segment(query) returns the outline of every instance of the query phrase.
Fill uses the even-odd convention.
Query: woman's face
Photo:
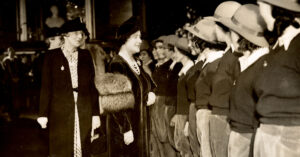
[[[50,37],[49,40],[50,46],[49,44],[49,49],[53,49],[58,48],[61,46],[62,41],[61,40],[61,36],[53,36],[55,37]]]
[[[139,57],[142,61],[144,63],[148,62],[148,61],[152,59],[150,57],[147,52],[147,51],[144,50],[140,52]]]
[[[165,46],[164,48],[163,42],[156,42],[155,47],[157,54],[158,59],[165,59],[166,57],[165,50],[166,52]]]
[[[68,43],[74,47],[77,47],[77,49],[80,45],[81,47],[83,36],[84,38],[84,32],[82,31],[73,31],[75,32],[70,32],[63,38],[65,38],[65,42],[70,42]]]
[[[140,51],[140,47],[142,42],[141,37],[141,32],[139,31],[137,31],[128,38],[125,44],[126,49],[133,54],[138,53]]]

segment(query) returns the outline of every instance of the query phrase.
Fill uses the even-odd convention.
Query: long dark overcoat
[[[72,156],[73,152],[74,124],[74,119],[75,105],[71,80],[70,70],[68,64],[68,62],[61,49],[55,49],[46,53],[44,60],[42,74],[42,79],[40,101],[40,116],[48,117],[49,139],[49,153],[51,157],[68,157]],[[88,51],[82,50],[78,50],[78,96],[77,103],[79,118],[80,131],[82,150],[83,148],[83,156],[89,156],[89,148],[91,131],[92,115],[99,115],[98,98],[98,94],[95,87],[94,80],[94,69],[92,59]]]
[[[112,152],[111,156],[114,157],[128,157],[126,156],[135,157],[142,157],[147,156],[149,148],[148,144],[149,132],[149,128],[147,122],[147,116],[148,112],[146,107],[146,103],[148,98],[148,93],[154,89],[155,84],[147,73],[140,66],[140,75],[138,75],[130,68],[128,64],[123,58],[118,55],[116,55],[109,64],[108,68],[108,72],[115,73],[119,73],[127,76],[132,83],[132,87],[133,93],[135,97],[135,105],[133,110],[129,109],[130,110],[120,111],[112,115],[116,118],[112,118],[110,122],[112,141],[111,140],[112,148]],[[123,134],[131,129],[133,130],[134,138],[134,142],[127,146],[124,143]]]

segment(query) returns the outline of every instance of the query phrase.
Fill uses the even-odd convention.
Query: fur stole
[[[95,84],[97,89],[99,93],[100,98],[99,96],[100,113],[106,112],[110,113],[128,109],[133,108],[134,108],[135,100],[132,90],[132,85],[130,81],[127,76],[120,74],[107,73],[103,73],[103,74],[96,78],[95,79]]]

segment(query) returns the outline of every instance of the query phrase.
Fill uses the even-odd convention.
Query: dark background
[[[177,1],[173,0],[95,0],[95,5],[96,39],[106,41],[110,40],[114,38],[116,29],[120,25],[114,25],[110,24],[110,18],[112,13],[117,14],[119,10],[114,10],[125,2],[132,2],[132,15],[140,15],[144,13],[145,28],[146,30],[144,38],[151,40],[163,34],[169,34],[174,33],[176,29],[183,26],[188,21],[186,15],[187,10],[186,7],[189,6],[195,10],[197,16],[207,16],[212,15],[217,5],[225,0],[181,0]],[[13,43],[17,41],[17,30],[16,26],[17,24],[17,16],[18,0],[2,0],[0,3],[0,52],[3,52],[3,50]],[[60,4],[61,14],[65,14],[64,6],[66,5],[67,0],[26,0],[27,6],[27,24],[29,28],[28,31],[31,31],[33,36],[31,40],[35,41],[39,41],[39,35],[43,30],[44,19],[49,16],[49,5],[53,3]],[[242,4],[247,3],[256,3],[256,0],[236,0]],[[84,4],[84,0],[69,0],[83,6]],[[125,12],[119,12],[120,16]]]

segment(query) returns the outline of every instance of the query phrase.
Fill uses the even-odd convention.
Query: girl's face
[[[181,53],[178,49],[177,47],[174,47],[175,52],[173,56],[174,61],[179,62],[183,59],[184,55],[182,54]]]
[[[49,49],[53,49],[58,48],[60,47],[62,43],[61,38],[60,36],[53,36],[55,37],[50,37],[49,40],[50,46],[49,44]]]
[[[149,57],[148,53],[144,50],[140,52],[139,57],[142,61],[144,63],[145,63],[150,60],[151,60],[150,55]]]
[[[158,59],[165,59],[166,57],[165,50],[166,52],[165,46],[164,48],[163,42],[156,42],[155,47],[157,54]]]
[[[125,44],[126,49],[133,54],[140,52],[140,47],[142,42],[141,37],[141,31],[137,31],[128,38]]]

